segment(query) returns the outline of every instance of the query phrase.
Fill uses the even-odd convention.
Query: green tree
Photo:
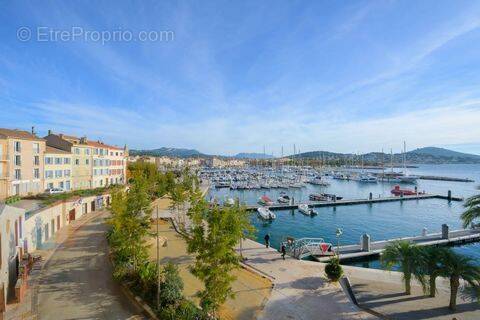
[[[208,204],[204,199],[198,188],[190,194],[190,207],[187,213],[192,222],[190,233],[184,235],[188,248],[189,253],[195,254],[195,262],[191,269],[192,273],[204,283],[205,289],[198,293],[201,300],[200,304],[205,311],[215,316],[219,306],[229,297],[234,296],[230,284],[236,279],[230,272],[239,267],[240,258],[236,251],[236,247],[240,240],[245,236],[246,230],[252,230],[249,219],[249,215],[245,209],[239,206],[225,207],[214,206],[210,208]]]
[[[382,262],[387,269],[391,269],[393,266],[398,265],[400,270],[403,274],[405,289],[405,293],[409,296],[411,293],[411,280],[413,276],[420,281],[418,282],[424,283],[424,279],[418,264],[420,257],[419,249],[417,246],[413,245],[407,241],[396,241],[386,246],[381,258]]]
[[[473,259],[467,256],[461,255],[448,248],[442,260],[443,264],[443,268],[441,275],[450,279],[450,300],[449,307],[452,311],[456,311],[456,301],[460,284],[460,280],[463,279],[467,284],[466,292],[473,293],[478,300],[478,294],[480,291],[480,267],[475,264]]]
[[[424,291],[429,291],[430,297],[435,297],[436,293],[436,278],[441,275],[441,273],[444,267],[443,264],[443,258],[447,253],[448,250],[444,247],[427,246],[420,248],[420,256],[419,263],[423,273],[429,277],[428,283],[424,282],[422,284],[424,288]]]
[[[475,220],[480,218],[480,194],[471,197],[467,199],[464,205],[464,207],[467,209],[462,213],[461,218],[463,222],[463,227],[466,228]]]

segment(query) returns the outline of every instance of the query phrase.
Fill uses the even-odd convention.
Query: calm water
[[[426,227],[429,232],[440,232],[442,223],[446,223],[453,229],[461,229],[461,222],[459,217],[463,210],[462,203],[436,199],[427,200],[381,203],[369,205],[360,205],[323,208],[316,208],[319,216],[311,217],[305,216],[296,210],[277,211],[277,220],[270,222],[264,222],[253,215],[252,221],[257,229],[257,240],[263,243],[263,238],[266,233],[270,234],[272,246],[278,248],[280,242],[288,235],[297,238],[306,237],[321,237],[329,242],[336,243],[335,230],[339,227],[343,229],[344,233],[340,240],[341,244],[353,244],[358,243],[363,233],[368,233],[373,241],[421,234],[422,228]],[[451,189],[453,195],[467,197],[479,192],[476,188],[480,181],[480,165],[419,165],[419,168],[409,169],[412,174],[445,176],[474,179],[475,183],[418,180],[418,190],[429,193],[446,194]],[[375,184],[360,183],[355,181],[344,181],[330,179],[330,187],[319,187],[310,185],[306,188],[288,190],[287,193],[298,201],[307,201],[310,193],[322,191],[339,195],[347,199],[367,198],[370,192],[376,197],[380,196],[391,196],[390,191],[394,184],[380,182]],[[222,189],[211,191],[210,195],[214,195],[221,200],[228,196],[239,198],[241,202],[252,204],[256,203],[259,197],[265,194],[274,200],[278,197],[282,190],[235,190]],[[474,257],[480,259],[480,244],[471,244],[454,248],[455,250]],[[380,266],[377,260],[352,263],[359,266],[379,268]],[[413,185],[404,185],[403,187],[413,189]]]

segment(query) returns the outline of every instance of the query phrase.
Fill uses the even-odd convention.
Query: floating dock
[[[369,243],[369,248],[365,245],[352,245],[340,246],[339,249],[340,254],[339,257],[341,261],[354,260],[378,256],[384,251],[386,246],[396,241],[400,241],[401,240],[410,242],[419,246],[432,246],[461,244],[466,243],[480,241],[480,228],[456,230],[452,231],[448,231],[448,226],[444,225],[443,224],[441,233],[435,233],[419,236],[400,238],[374,242]],[[331,257],[312,257],[319,262],[327,262]]]
[[[416,194],[418,195],[400,196],[381,197],[375,198],[372,197],[364,199],[357,199],[329,201],[325,201],[317,202],[313,201],[294,204],[276,204],[267,207],[271,210],[285,210],[298,209],[299,204],[307,204],[311,207],[329,207],[350,205],[371,204],[384,202],[403,201],[419,200],[428,199],[441,199],[451,201],[463,201],[464,199],[460,197],[454,197],[450,195],[445,196],[441,195],[431,194]],[[260,205],[250,205],[245,207],[247,210],[252,211],[256,210]]]

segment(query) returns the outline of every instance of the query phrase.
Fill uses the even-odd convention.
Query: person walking
[[[270,242],[270,237],[268,233],[267,233],[264,238],[265,242],[266,248],[269,248]]]
[[[283,245],[282,243],[281,250],[282,259],[285,260],[286,251],[286,247],[284,243]]]

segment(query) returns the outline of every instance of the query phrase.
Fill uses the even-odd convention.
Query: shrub
[[[332,281],[338,281],[341,277],[343,274],[343,270],[337,257],[331,259],[328,263],[325,268],[325,272],[328,278]]]
[[[183,295],[182,293],[183,289],[183,282],[180,276],[179,277],[178,268],[172,263],[170,262],[163,268],[162,275],[163,278],[160,287],[160,301],[162,305],[173,305],[177,303],[182,299]]]

